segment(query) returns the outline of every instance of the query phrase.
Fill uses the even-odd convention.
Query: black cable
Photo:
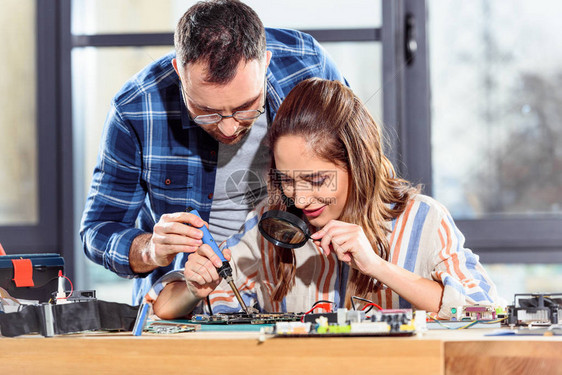
[[[352,295],[351,300],[353,310],[357,310],[356,309],[354,302],[354,298],[355,299],[365,302],[370,303],[375,303],[372,301],[361,297],[353,296]],[[372,305],[371,307],[366,313],[372,309]]]

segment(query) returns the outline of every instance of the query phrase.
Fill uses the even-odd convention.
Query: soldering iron
[[[215,241],[208,229],[204,224],[203,226],[199,228],[203,233],[202,242],[205,244],[209,245],[222,262],[222,266],[217,269],[218,274],[229,284],[233,291],[240,305],[246,314],[250,314],[251,312],[243,300],[234,282],[232,275],[232,269],[229,262],[225,258]],[[201,218],[197,210],[191,210],[190,213],[195,215]]]

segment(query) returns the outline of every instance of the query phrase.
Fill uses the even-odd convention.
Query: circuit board
[[[170,322],[154,321],[146,324],[144,331],[157,334],[170,334],[186,332],[194,332],[200,329],[200,324],[185,324],[187,323]]]
[[[382,330],[378,332],[375,331],[371,332],[359,332],[355,331],[337,332],[333,332],[327,331],[321,332],[313,330],[306,333],[277,333],[276,329],[272,329],[268,331],[266,329],[265,333],[271,333],[275,335],[275,337],[401,337],[412,336],[417,333],[414,331],[408,331],[398,332],[386,330]],[[370,325],[370,323],[361,323],[366,325]]]
[[[218,324],[216,325],[225,324],[274,324],[278,322],[289,322],[300,321],[303,314],[289,313],[256,313],[248,314],[242,312],[238,313],[220,313],[212,315],[194,315],[191,320],[192,323],[201,324]]]
[[[247,314],[242,312],[236,313],[220,313],[212,315],[194,315],[189,322],[194,324],[209,325],[271,325],[264,328],[264,333],[272,334],[278,337],[331,337],[394,336],[411,336],[417,332],[411,310],[386,310],[373,312],[373,315],[367,317],[363,311],[352,311],[339,308],[337,312],[313,314],[295,313],[257,313]]]

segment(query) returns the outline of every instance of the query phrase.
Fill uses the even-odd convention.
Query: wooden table
[[[83,334],[44,338],[39,335],[15,338],[0,338],[0,366],[2,374],[84,374],[88,373],[153,374],[322,374],[487,374],[562,374],[562,336],[544,337],[484,336],[488,329],[471,329],[453,331],[433,330],[414,337],[374,338],[270,338],[260,341],[258,332],[201,332],[170,335],[145,334],[139,338],[128,334]]]

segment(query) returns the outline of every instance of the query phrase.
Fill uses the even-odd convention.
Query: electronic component
[[[562,293],[548,294],[533,293],[531,294],[515,294],[514,299],[514,304],[507,307],[507,313],[508,315],[507,324],[519,326],[534,325],[543,325],[547,326],[553,324],[558,324],[562,315]]]
[[[299,321],[300,322],[277,322],[275,326],[277,334],[308,334],[311,329],[311,323],[309,322],[304,323]]]
[[[300,321],[303,314],[289,313],[253,313],[249,314],[243,313],[217,313],[219,314],[210,315],[198,314],[193,316],[190,322],[202,324],[270,324],[278,322],[283,322]]]
[[[478,328],[500,328],[502,321],[506,320],[505,311],[503,307],[492,305],[473,304],[455,307],[450,308],[451,316],[450,320],[442,320],[432,316],[428,315],[427,328],[430,329],[455,329]]]
[[[56,300],[62,299],[66,299],[67,296],[65,292],[65,278],[64,278],[62,270],[59,270],[58,275],[58,289],[56,294],[55,297]]]
[[[317,336],[406,336],[415,334],[418,328],[416,322],[419,321],[426,323],[424,319],[413,320],[412,309],[391,309],[374,311],[371,316],[366,316],[365,311],[348,310],[344,308],[340,308],[335,312],[325,313],[309,314],[304,316],[303,322],[278,322],[268,331],[281,337],[292,336],[290,337],[300,336],[308,337]]]
[[[415,331],[414,323],[413,318],[413,313],[411,309],[387,309],[385,310],[374,311],[371,317],[371,322],[381,322],[385,323],[390,326],[390,332],[411,332]]]
[[[475,305],[467,305],[460,307],[451,307],[451,321],[458,321],[491,320],[496,320],[503,311],[503,309],[499,308],[489,305]]]
[[[91,300],[95,300],[96,298],[96,291],[94,290],[79,290],[77,291],[73,291],[72,294],[67,297],[67,301],[70,302],[81,302]]]
[[[186,332],[193,332],[199,330],[202,326],[198,324],[177,323],[171,322],[166,322],[154,321],[149,323],[148,323],[144,330],[150,333],[161,334],[170,334]]]
[[[52,294],[52,300],[57,304],[63,302],[82,302],[90,300],[96,300],[96,290],[73,290],[72,292],[64,291],[67,297],[59,298],[56,296],[59,295],[60,291],[54,292]]]

